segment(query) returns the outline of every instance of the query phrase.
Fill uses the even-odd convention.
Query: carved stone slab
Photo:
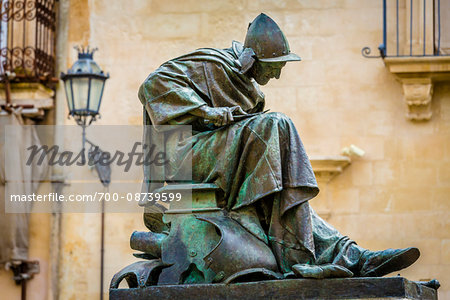
[[[144,288],[128,289],[110,289],[110,300],[129,299],[206,299],[284,299],[391,299],[414,299],[437,300],[437,291],[418,283],[410,281],[402,277],[389,277],[387,278],[359,278],[314,280],[316,279],[291,279],[232,284],[228,285],[220,284],[179,285],[165,286],[152,286]]]
[[[434,56],[432,57],[388,57],[384,58],[385,65],[388,69],[396,78],[402,84],[405,103],[407,106],[406,118],[410,120],[421,121],[426,121],[431,119],[432,115],[432,109],[431,105],[433,93],[433,86],[435,82],[450,82],[450,56]]]

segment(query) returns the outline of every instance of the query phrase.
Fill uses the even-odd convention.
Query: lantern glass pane
[[[87,109],[88,92],[89,80],[88,78],[73,78],[72,81],[73,92],[74,98],[74,109],[77,110],[82,110],[86,111]]]
[[[98,74],[102,73],[102,71],[95,61],[91,61],[90,66],[91,69],[93,73],[98,73]]]
[[[89,106],[89,110],[93,111],[98,112],[100,104],[104,82],[104,80],[92,78],[91,80],[90,101]]]
[[[69,111],[72,111],[73,109],[72,93],[71,86],[71,79],[67,79],[64,83],[65,87],[66,97],[68,104]]]

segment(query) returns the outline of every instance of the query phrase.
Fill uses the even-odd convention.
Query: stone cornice
[[[311,156],[310,161],[314,172],[318,181],[327,182],[336,176],[343,172],[344,168],[348,166],[351,162],[350,158],[346,156]]]
[[[450,80],[450,56],[428,56],[426,57],[388,57],[384,58],[384,62],[389,71],[396,76],[400,78],[411,78],[411,76],[432,78],[434,80]]]
[[[54,91],[39,83],[10,83],[11,93],[11,101],[13,106],[22,106],[22,115],[26,117],[35,117],[42,118],[45,114],[45,110],[52,109],[54,106]],[[0,82],[0,105],[6,105],[5,84]]]
[[[432,101],[434,83],[441,81],[450,81],[450,56],[429,56],[425,57],[388,57],[384,58],[384,63],[387,68],[396,78],[402,85],[405,103],[407,107],[406,117],[411,120],[424,121],[431,119],[432,115],[431,105]]]

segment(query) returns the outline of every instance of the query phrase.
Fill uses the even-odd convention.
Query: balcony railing
[[[410,57],[439,56],[450,55],[450,1],[444,0],[383,0],[383,42],[378,48],[380,52],[380,56],[370,56],[371,50],[369,47],[365,47],[361,50],[364,57]]]
[[[13,74],[16,81],[27,82],[48,82],[54,79],[55,69],[55,40],[56,18],[56,0],[0,0],[0,75],[3,79],[6,74]]]

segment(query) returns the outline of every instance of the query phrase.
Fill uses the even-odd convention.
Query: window
[[[55,39],[56,17],[56,0],[12,0],[0,1],[1,14],[0,23],[0,75],[4,76],[6,72],[15,73],[15,81],[24,82],[48,82],[52,80],[55,74]]]
[[[450,55],[450,0],[383,0],[383,41],[379,48],[381,57],[435,56],[444,55]],[[367,57],[375,57],[370,55],[370,48],[366,47],[363,50],[363,55]]]

